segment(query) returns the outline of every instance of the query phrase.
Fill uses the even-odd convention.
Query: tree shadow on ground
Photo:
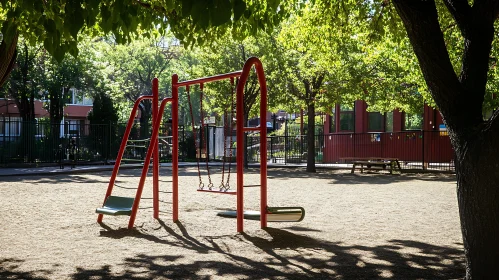
[[[181,233],[180,234],[160,221],[160,229],[164,229],[169,235],[168,240],[142,233],[136,229],[128,230],[123,229],[102,232],[101,236],[112,238],[134,237],[195,251],[193,254],[208,255],[214,253],[223,255],[223,260],[207,261],[205,257],[189,258],[172,250],[172,254],[158,255],[150,255],[140,254],[132,258],[126,258],[121,266],[126,268],[117,274],[110,271],[117,271],[107,264],[98,269],[78,268],[72,279],[143,279],[168,278],[209,279],[214,275],[222,278],[267,279],[427,279],[453,279],[462,278],[465,273],[463,251],[454,247],[439,246],[412,240],[388,240],[385,244],[377,246],[350,245],[322,240],[280,229],[267,228],[268,237],[253,236],[245,234],[212,237],[208,236],[196,238],[189,235],[181,223],[177,223]],[[253,255],[245,256],[243,252],[227,249],[226,244],[229,240],[252,246],[261,250],[257,257]]]
[[[96,184],[105,184],[109,183],[109,179],[105,180],[106,176],[101,179],[90,179],[86,176],[82,174],[61,174],[57,175],[45,176],[41,175],[19,176],[8,176],[2,177],[2,182],[25,182],[36,185],[39,184],[63,184],[67,183]]]
[[[42,280],[49,279],[51,278],[36,276],[40,274],[46,275],[50,275],[52,273],[48,270],[37,271],[31,272],[19,271],[19,266],[25,261],[11,258],[7,258],[5,259],[0,259],[0,279],[12,279],[19,280],[23,279],[30,280]]]

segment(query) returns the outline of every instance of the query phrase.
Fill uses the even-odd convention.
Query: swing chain
[[[229,136],[230,134],[229,141],[229,162],[227,180],[225,189],[227,192],[230,188],[230,183],[229,185],[230,180],[231,170],[231,166],[233,154],[233,144],[231,132],[232,130],[232,122],[235,108],[234,107],[234,87],[235,89],[234,82],[234,78],[231,78],[230,80],[232,88],[231,91],[231,109],[230,113],[229,130]],[[237,77],[235,80],[235,84],[237,85],[238,81]]]
[[[195,138],[196,136],[196,131],[194,123],[194,119],[193,112],[192,104],[190,96],[190,90],[189,86],[186,86],[186,90],[188,101],[190,111],[192,127],[196,153],[197,153],[198,147],[198,145]],[[204,188],[204,184],[202,182],[200,167],[199,158],[197,158],[197,167],[199,183],[199,187],[198,188],[202,190]]]
[[[207,139],[205,139],[204,129],[205,131],[204,118],[203,106],[204,86],[201,82],[199,86],[200,90],[200,109],[201,127],[200,125],[201,133],[201,137],[200,142],[201,140],[204,144],[206,168],[207,170],[207,175],[209,183],[208,187],[209,185],[213,186],[212,180],[210,174],[209,163],[208,165],[209,158],[207,146]],[[201,151],[202,147],[200,144],[200,149]],[[208,188],[211,190],[211,187]]]

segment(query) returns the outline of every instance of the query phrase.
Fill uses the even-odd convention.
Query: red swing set
[[[128,228],[133,228],[150,163],[153,161],[153,217],[159,219],[159,151],[158,137],[161,120],[166,104],[171,103],[172,121],[172,210],[173,222],[179,221],[178,207],[178,99],[179,88],[184,87],[188,90],[189,86],[199,84],[202,88],[203,84],[215,81],[238,78],[236,93],[236,120],[243,120],[243,102],[244,86],[254,65],[261,91],[260,106],[260,120],[266,120],[267,102],[267,87],[262,63],[257,57],[251,57],[244,63],[243,70],[214,76],[179,82],[177,74],[172,75],[172,96],[162,100],[159,106],[158,89],[158,79],[153,79],[153,96],[140,96],[134,104],[116,160],[102,207],[95,209],[98,214],[97,222],[102,223],[103,215],[130,215]],[[266,228],[268,219],[272,221],[301,221],[306,213],[302,207],[267,207],[267,150],[266,141],[267,136],[266,126],[254,127],[245,127],[243,121],[236,121],[236,143],[244,143],[244,132],[260,132],[260,213],[244,212],[244,177],[243,166],[244,150],[240,148],[236,150],[236,160],[237,186],[235,194],[237,198],[237,210],[223,213],[219,216],[235,216],[237,220],[237,232],[243,232],[243,219],[260,219],[261,228]],[[134,120],[140,102],[151,98],[153,105],[152,119],[153,125],[152,134],[145,158],[135,198],[112,196],[112,192]],[[200,191],[208,191],[221,193],[228,192],[222,188],[218,191],[211,190],[210,185],[207,190],[203,190],[200,179]]]

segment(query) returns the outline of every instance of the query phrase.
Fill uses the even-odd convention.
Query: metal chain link
[[[210,174],[209,163],[208,165],[209,158],[207,146],[207,141],[205,140],[204,133],[204,123],[203,104],[203,93],[204,95],[203,89],[203,85],[201,82],[200,87],[200,105],[201,125],[201,140],[203,140],[205,153],[205,158],[207,173],[208,178],[209,182],[208,186],[210,190],[213,186],[213,185]]]
[[[192,105],[190,95],[190,90],[189,86],[186,86],[186,90],[187,94],[189,107],[190,111],[191,121],[193,133],[193,138],[194,138],[196,154],[197,162],[197,167],[199,183],[198,189],[202,190],[204,187],[204,183],[203,185],[200,169],[199,157],[198,159],[197,154],[198,146],[196,140],[196,131],[194,123],[194,118]]]

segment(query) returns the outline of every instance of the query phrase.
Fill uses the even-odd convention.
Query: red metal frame
[[[172,76],[172,92],[178,95],[178,88],[198,84],[202,84],[210,82],[239,77],[239,80],[236,91],[236,119],[241,120],[245,119],[243,114],[244,108],[243,104],[244,96],[244,86],[247,80],[252,67],[254,66],[259,80],[261,93],[260,112],[260,120],[266,120],[267,102],[267,90],[263,66],[260,60],[256,57],[252,57],[247,60],[241,71],[234,72],[213,76],[180,82],[176,74]],[[267,134],[266,126],[262,125],[258,128],[248,127],[244,127],[243,121],[238,121],[236,125],[236,142],[240,143],[244,143],[244,132],[249,131],[260,131],[260,178],[261,190],[260,194],[261,228],[267,227],[267,218],[265,214],[267,211],[267,151],[266,142]],[[237,232],[243,232],[243,227],[244,195],[243,188],[244,184],[243,175],[243,160],[244,156],[243,149],[237,149],[236,153],[237,187]],[[173,222],[178,221],[178,197],[174,197]],[[178,175],[178,164],[172,164],[173,172]],[[174,189],[178,187],[178,181],[174,181]]]
[[[140,96],[135,102],[129,118],[125,132],[123,136],[121,144],[117,156],[111,177],[108,186],[103,205],[110,195],[111,195],[114,185],[120,166],[121,162],[131,129],[134,123],[134,119],[139,105],[143,100],[153,99],[153,96]],[[101,223],[103,219],[103,215],[99,213],[97,221]]]
[[[158,110],[159,97],[157,77],[153,81],[153,96],[142,96],[137,99],[132,110],[120,147],[110,180],[104,201],[111,195],[132,126],[140,102],[147,99],[153,99],[153,125],[151,139],[146,156],[129,221],[128,228],[133,228],[151,159],[153,159],[153,198],[154,218],[159,218],[159,151],[158,137],[161,120],[166,104],[172,102],[172,190],[173,202],[172,209],[174,222],[179,221],[178,209],[178,87],[188,87],[195,84],[201,84],[219,80],[230,79],[239,77],[236,93],[236,120],[244,120],[243,111],[244,87],[253,66],[255,67],[261,91],[260,110],[260,120],[266,120],[267,102],[267,87],[262,63],[258,58],[252,57],[247,60],[241,71],[234,72],[187,81],[179,82],[176,73],[172,77],[172,96],[162,100]],[[260,212],[261,228],[267,227],[267,181],[267,148],[266,143],[267,133],[266,126],[262,124],[259,128],[245,127],[242,121],[237,121],[236,142],[244,143],[244,133],[248,131],[255,131],[260,132]],[[237,149],[236,155],[237,171],[237,232],[243,232],[243,220],[244,202],[243,189],[244,185],[243,172],[243,160],[244,156],[243,149]],[[98,222],[102,222],[103,214],[98,214]]]
[[[153,123],[153,129],[151,138],[143,168],[132,209],[129,222],[128,228],[132,228],[135,220],[149,166],[152,156],[153,160],[153,214],[154,218],[159,218],[159,157],[158,136],[161,119],[166,103],[171,102],[174,109],[178,112],[178,96],[174,96],[162,100],[160,108],[158,109],[159,98],[158,85],[158,78],[153,78],[153,96],[142,96],[137,99],[130,115],[113,170],[105,197],[104,203],[111,194],[114,186],[124,152],[139,104],[144,100],[152,99],[153,105],[152,119]],[[173,144],[178,147],[178,131],[173,129]],[[173,162],[178,165],[178,148],[172,151]],[[172,114],[172,127],[178,127],[178,118],[177,114]],[[97,221],[102,223],[103,215],[99,213]]]

